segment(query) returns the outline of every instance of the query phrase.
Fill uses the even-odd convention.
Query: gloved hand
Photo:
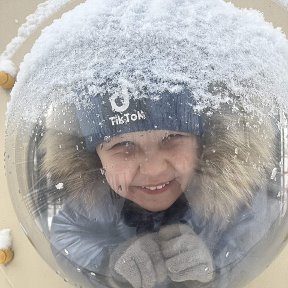
[[[132,239],[125,242],[114,250],[110,258],[110,268],[115,279],[123,282],[123,280],[128,282],[135,288],[151,288],[167,279],[167,272],[157,239],[158,239],[158,234],[154,233],[149,233],[139,237],[135,237]]]
[[[194,280],[205,283],[211,281],[213,278],[213,260],[210,252],[201,238],[194,232],[190,226],[183,224],[172,224],[174,225],[169,225],[162,228],[159,233],[161,249],[168,272],[168,275],[172,281],[179,282]]]

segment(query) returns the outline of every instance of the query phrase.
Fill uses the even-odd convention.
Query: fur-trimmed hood
[[[256,192],[267,184],[276,161],[276,135],[278,129],[268,117],[262,119],[228,105],[223,105],[223,107],[203,113],[204,128],[205,132],[201,138],[201,151],[199,159],[199,166],[196,172],[192,183],[185,193],[192,209],[207,220],[212,218],[218,222],[233,218],[239,209],[250,204]],[[42,172],[52,177],[54,183],[62,182],[65,188],[63,197],[72,197],[81,202],[87,207],[94,207],[102,203],[103,197],[109,188],[101,172],[101,163],[96,153],[87,152],[81,137],[73,135],[53,129],[48,129],[44,135],[40,147],[44,154],[41,166]],[[59,190],[53,198],[59,199]]]

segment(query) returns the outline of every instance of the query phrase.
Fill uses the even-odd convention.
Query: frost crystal
[[[60,190],[64,188],[64,184],[62,183],[57,183],[59,184],[55,185],[56,189]]]
[[[277,167],[273,168],[270,178],[271,179],[275,179],[275,178],[277,174],[277,168],[275,168]]]
[[[45,29],[21,65],[16,85],[12,91],[12,98],[8,112],[9,123],[20,123],[35,121],[53,103],[74,103],[78,109],[83,105],[89,107],[89,98],[105,96],[115,99],[121,95],[124,100],[128,97],[157,97],[164,91],[179,92],[183,89],[189,90],[196,110],[200,111],[208,107],[218,107],[222,103],[236,98],[241,100],[244,108],[251,111],[259,109],[265,116],[268,112],[272,114],[280,107],[286,107],[288,91],[288,41],[279,29],[274,29],[271,24],[264,21],[262,14],[253,10],[239,9],[221,0],[149,0],[145,1],[133,0],[89,0],[64,14],[61,18]]]

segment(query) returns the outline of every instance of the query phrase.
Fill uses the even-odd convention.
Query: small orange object
[[[1,71],[0,72],[0,86],[4,88],[5,89],[11,89],[13,86],[15,82],[15,78],[9,74],[5,72]]]
[[[12,249],[0,249],[0,264],[7,264],[13,259],[14,253]]]

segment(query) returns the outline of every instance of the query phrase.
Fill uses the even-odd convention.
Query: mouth
[[[147,194],[153,194],[151,195],[159,194],[164,192],[172,186],[175,180],[175,179],[172,180],[165,183],[160,184],[153,186],[152,185],[146,186],[136,186],[137,189],[142,191],[143,192]]]

